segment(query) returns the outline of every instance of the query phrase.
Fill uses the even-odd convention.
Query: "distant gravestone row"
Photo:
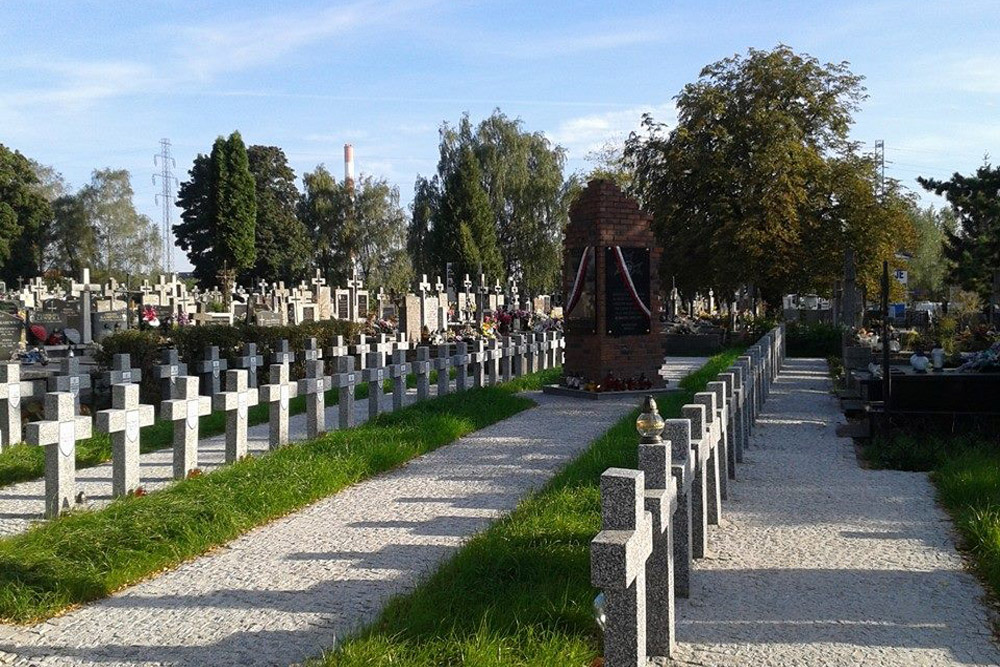
[[[708,553],[709,526],[721,523],[723,501],[728,499],[728,480],[734,480],[751,432],[785,357],[784,327],[778,327],[767,333],[731,366],[706,385],[706,391],[694,394],[694,403],[682,406],[682,418],[661,420],[650,398],[640,418],[641,426],[656,422],[638,446],[639,469],[608,468],[600,477],[602,529],[591,543],[591,580],[603,593],[601,624],[604,630],[604,666],[609,667],[645,667],[649,657],[670,657],[674,649],[675,596],[690,597],[693,559],[702,558]]]
[[[25,324],[16,315],[24,310],[28,324],[37,325],[46,337],[61,332],[72,345],[98,342],[117,331],[138,327],[141,323],[226,324],[249,322],[262,326],[292,325],[332,319],[363,323],[374,308],[376,317],[396,320],[400,331],[414,344],[425,334],[473,324],[480,327],[486,318],[501,308],[518,309],[522,304],[516,283],[512,280],[502,287],[497,280],[492,286],[483,274],[475,285],[467,274],[461,286],[448,286],[439,278],[432,284],[424,274],[415,292],[393,297],[381,290],[372,298],[358,274],[346,281],[346,287],[330,288],[317,271],[316,277],[293,286],[263,281],[249,289],[239,285],[227,300],[219,289],[204,290],[190,288],[174,274],[160,276],[155,284],[145,280],[137,286],[125,286],[112,279],[102,284],[91,283],[89,270],[84,269],[79,283],[70,278],[55,286],[38,277],[0,299],[0,357],[6,358],[25,341]],[[547,315],[552,311],[551,298],[541,295],[526,306]],[[255,366],[240,366],[254,375]],[[520,319],[513,324],[519,331]]]
[[[79,392],[90,384],[90,374],[81,372],[75,357],[63,360],[61,374],[49,379],[49,392],[44,395],[44,420],[27,424],[26,442],[45,447],[46,517],[52,517],[76,505],[76,442],[91,437],[93,429],[111,435],[113,496],[118,497],[134,492],[140,485],[139,460],[142,429],[158,419],[173,423],[173,477],[182,480],[198,468],[199,419],[215,410],[225,414],[225,461],[231,463],[247,456],[250,409],[259,404],[268,404],[270,449],[289,443],[290,399],[301,395],[306,400],[306,436],[315,438],[326,431],[325,414],[326,392],[336,389],[339,401],[337,428],[344,429],[355,426],[354,395],[358,384],[367,382],[369,389],[369,417],[375,417],[385,409],[398,410],[404,406],[408,374],[415,374],[417,400],[429,398],[430,371],[437,368],[439,395],[449,393],[448,370],[456,368],[456,392],[470,388],[466,370],[471,363],[473,386],[488,386],[508,376],[491,369],[511,364],[510,377],[562,363],[562,337],[557,331],[509,336],[485,346],[480,340],[470,355],[465,342],[438,346],[435,360],[426,346],[415,349],[415,362],[407,361],[408,341],[384,335],[350,347],[338,336],[324,359],[315,339],[309,339],[300,353],[306,364],[305,377],[295,382],[290,377],[290,366],[297,356],[283,340],[277,346],[267,373],[268,383],[257,385],[256,376],[264,361],[252,344],[247,345],[234,370],[228,368],[217,347],[209,347],[201,360],[191,366],[197,375],[190,375],[174,349],[164,350],[154,374],[161,384],[162,398],[159,408],[139,402],[140,369],[133,368],[128,354],[115,355],[110,369],[103,376],[112,388],[111,408],[97,412],[95,419],[79,415]],[[0,449],[21,441],[21,406],[27,383],[22,382],[18,363],[0,363]],[[359,349],[366,362],[364,371],[357,370],[351,349]],[[382,403],[383,383],[390,382],[391,409]],[[545,363],[537,369],[528,359],[545,358]]]

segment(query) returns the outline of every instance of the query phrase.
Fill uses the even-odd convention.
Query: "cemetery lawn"
[[[201,554],[263,524],[300,509],[342,489],[533,406],[534,402],[515,393],[555,381],[562,369],[557,368],[522,377],[510,383],[422,401],[345,431],[332,431],[312,441],[298,442],[264,456],[252,456],[203,476],[186,479],[147,496],[119,499],[101,510],[70,513],[52,521],[42,523],[23,534],[0,540],[0,620],[24,623],[47,618],[76,605],[92,601]]]
[[[44,477],[44,448],[18,443],[0,454],[0,487]],[[108,434],[98,433],[95,428],[93,437],[78,441],[76,447],[76,466],[78,470],[101,464],[111,460],[111,442]],[[141,430],[141,451],[144,453],[172,447],[172,422],[158,421]],[[225,413],[216,412],[200,418],[200,437],[205,438],[225,433]],[[269,419],[268,404],[250,407],[248,416],[250,426],[267,423]],[[290,415],[305,413],[305,398],[300,396],[289,400]],[[326,391],[325,402],[327,406],[336,405],[339,401],[338,391],[334,389]],[[368,384],[358,384],[355,393],[357,398],[368,398]],[[416,387],[416,377],[411,373],[408,377],[408,387]],[[437,370],[430,372],[430,384],[436,383]],[[385,390],[391,393],[391,381],[386,381]]]
[[[351,637],[312,664],[334,667],[382,665],[467,665],[487,666],[534,665],[588,665],[602,652],[601,635],[593,618],[592,603],[597,591],[590,584],[590,542],[600,529],[599,477],[607,467],[636,467],[637,461],[636,409],[617,423],[538,492],[522,501],[512,513],[469,541],[449,562],[411,593],[393,599],[370,627]],[[680,382],[683,391],[664,395],[658,401],[663,418],[678,418],[682,404],[690,403],[694,394],[743,353],[732,349],[712,358],[705,366]]]
[[[994,601],[1000,600],[1000,453],[993,438],[992,444],[986,437],[925,433],[899,434],[887,440],[872,441],[864,450],[865,456],[875,467],[915,471],[929,471],[939,500],[951,516],[963,540],[962,548],[971,556],[972,564]]]

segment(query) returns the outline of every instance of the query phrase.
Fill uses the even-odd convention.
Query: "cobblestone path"
[[[691,600],[679,600],[677,636],[681,646],[678,664],[768,666],[875,666],[1000,665],[1000,652],[991,640],[990,624],[981,588],[973,576],[963,570],[949,517],[935,504],[933,488],[925,474],[860,469],[850,440],[834,437],[839,414],[823,360],[789,359],[769,398],[736,483],[730,485],[731,500],[726,503],[725,524],[710,533],[711,558],[696,563]]]
[[[0,664],[49,665],[288,665],[316,655],[346,633],[373,619],[390,596],[409,590],[470,538],[503,513],[509,512],[528,491],[541,485],[639,402],[635,398],[595,401],[531,394],[539,405],[416,459],[398,469],[362,482],[303,510],[258,529],[209,554],[106,599],[35,626],[0,626]],[[703,365],[705,358],[668,359],[666,371],[672,381]]]

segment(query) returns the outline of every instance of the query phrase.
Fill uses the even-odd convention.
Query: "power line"
[[[172,167],[176,168],[176,163],[171,154],[171,143],[168,137],[160,140],[161,149],[160,153],[154,155],[154,165],[160,167],[160,172],[153,175],[153,182],[155,186],[157,177],[160,178],[161,191],[155,195],[155,201],[162,206],[162,222],[161,232],[162,238],[163,268],[166,273],[172,273],[172,265],[173,243],[171,221],[172,209],[174,205],[174,192],[178,184],[177,178],[172,174]]]

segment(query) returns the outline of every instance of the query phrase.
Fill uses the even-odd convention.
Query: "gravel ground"
[[[765,406],[737,482],[730,482],[731,499],[725,506],[726,523],[710,534],[711,558],[696,562],[691,599],[678,601],[678,664],[710,665],[795,666],[1000,665],[1000,652],[991,640],[989,613],[981,600],[984,592],[974,577],[963,569],[949,517],[934,502],[933,488],[925,474],[860,469],[850,440],[834,437],[839,415],[822,360],[789,359]]]
[[[334,645],[340,637],[374,618],[389,597],[410,590],[470,538],[515,506],[527,492],[540,486],[637,403],[635,399],[588,401],[529,393],[540,405],[416,459],[401,468],[360,483],[303,510],[251,532],[213,552],[106,599],[35,626],[0,626],[0,664],[63,665],[270,665],[296,663]],[[669,359],[669,374],[673,380],[700,366],[706,359]]]

